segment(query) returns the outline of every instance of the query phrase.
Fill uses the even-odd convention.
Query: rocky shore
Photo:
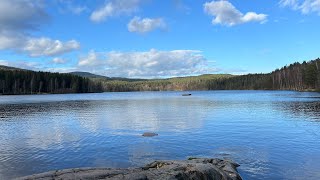
[[[226,160],[217,159],[189,158],[188,160],[180,161],[155,161],[145,166],[146,167],[134,168],[119,169],[113,168],[82,168],[61,170],[48,172],[24,177],[17,179],[22,180],[36,180],[77,179],[83,179],[81,180],[90,179],[105,179],[114,180],[118,179],[131,180],[151,180],[155,179],[170,180],[178,179],[179,180],[212,180],[210,179],[219,180],[241,180],[240,176],[236,169],[239,165],[233,162]]]

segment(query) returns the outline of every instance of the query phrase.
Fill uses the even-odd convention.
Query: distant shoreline
[[[71,94],[89,94],[102,93],[106,93],[104,92],[93,92],[79,93],[75,93],[69,92],[71,93],[43,93],[27,94],[0,94],[0,96],[15,96],[30,95],[56,95]]]
[[[162,79],[141,79],[119,78],[113,78],[95,75],[90,73],[82,72],[72,73],[60,73],[40,72],[12,69],[8,67],[4,70],[0,70],[0,93],[5,95],[48,94],[90,93],[93,92],[123,92],[146,91],[192,91],[215,90],[288,90],[308,92],[320,92],[320,69],[319,67],[320,59],[301,63],[297,62],[273,71],[269,73],[261,73],[241,75],[221,74],[204,74],[195,76],[177,77]]]
[[[173,92],[183,92],[202,91],[285,91],[304,92],[311,92],[320,93],[320,90],[314,89],[297,90],[283,89],[272,89],[274,90],[266,89],[228,89],[224,90],[218,89],[216,90],[168,90],[150,91],[114,91],[96,92],[78,93],[45,93],[27,94],[0,94],[0,96],[19,96],[38,95],[55,95],[74,94],[85,94],[108,93],[127,92],[127,93],[134,92]]]

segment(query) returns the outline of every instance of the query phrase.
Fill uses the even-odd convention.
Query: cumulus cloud
[[[33,0],[35,1],[29,0],[1,0],[0,3],[0,25],[1,29],[21,29],[26,30],[38,28],[41,24],[48,21],[49,17],[47,13],[45,12],[44,8],[43,1],[39,0]]]
[[[89,9],[85,6],[70,6],[69,9],[73,14],[77,14],[78,15],[82,13],[83,12],[87,11]]]
[[[212,21],[213,24],[218,24],[230,26],[251,22],[258,22],[262,23],[266,21],[267,19],[267,15],[265,14],[258,14],[254,12],[248,12],[245,14],[242,13],[237,9],[229,2],[225,0],[218,0],[220,1],[216,1],[206,2],[204,5],[204,11],[208,14],[214,16],[214,18]]]
[[[298,0],[281,0],[279,3],[281,7],[292,7],[293,9],[297,9],[299,4]]]
[[[130,14],[137,11],[139,8],[140,3],[141,5],[142,0],[109,0],[111,1],[106,1],[104,5],[101,7],[92,12],[91,16],[90,17],[91,21],[96,22],[101,22],[105,20],[109,17],[122,15],[125,14]]]
[[[318,13],[320,16],[320,0],[281,0],[279,3],[281,7],[289,7],[293,9],[293,10],[297,10],[301,11],[301,13],[305,14],[314,13]]]
[[[4,31],[0,32],[0,50],[8,49],[13,50],[19,53],[23,53],[27,54],[32,57],[47,56],[54,56],[63,54],[80,48],[80,43],[74,40],[63,42],[59,40],[55,40],[48,38],[43,37],[39,38],[30,37],[20,32],[7,32]]]
[[[81,13],[89,11],[89,9],[83,2],[74,0],[56,0],[56,4],[58,7],[60,12],[64,13],[66,12],[70,12],[76,15],[80,15]]]
[[[320,0],[305,0],[302,4],[300,8],[301,8],[302,13],[306,14],[314,12],[318,13],[320,16]]]
[[[52,59],[52,63],[57,64],[65,64],[66,62],[66,60],[62,58],[56,57]]]
[[[0,50],[12,50],[16,52],[29,54],[27,55],[32,56],[53,56],[58,55],[72,51],[77,49],[81,46],[77,41],[73,40],[63,42],[59,40],[54,40],[49,38],[43,37],[39,38],[30,36],[30,32],[37,30],[40,26],[50,20],[48,15],[45,10],[44,5],[42,0],[0,0]]]
[[[129,22],[127,26],[129,31],[132,32],[144,33],[152,31],[156,29],[163,29],[167,26],[166,25],[165,21],[161,18],[153,18],[155,19],[147,18],[141,18],[136,16]]]
[[[26,38],[23,34],[19,33],[15,34],[16,33],[6,31],[0,28],[0,50],[8,49],[12,49],[17,47],[20,46],[21,41],[23,44],[24,42],[23,40],[27,39]]]
[[[99,59],[101,58],[99,53],[97,53],[94,51],[90,51],[87,56],[82,57],[79,59],[78,66],[83,67],[87,66],[88,67],[93,67],[98,66],[102,64],[103,64],[103,60]]]
[[[161,51],[154,49],[149,50],[151,51],[137,52],[123,52],[113,51],[105,53],[99,53],[92,51],[86,57],[80,58],[78,65],[81,69],[86,70],[90,70],[95,69],[97,73],[102,74],[109,76],[134,77],[157,77],[180,76],[186,75],[197,74],[211,73],[215,71],[215,68],[210,68],[207,64],[207,59],[202,55],[201,51],[191,50],[183,50]]]
[[[80,44],[76,41],[75,40],[71,40],[66,42],[62,42],[59,40],[54,40],[47,38],[30,38],[27,42],[26,44],[21,50],[28,53],[31,56],[35,56],[33,57],[40,56],[51,56],[60,55],[73,50],[78,49],[80,48]]]
[[[5,60],[0,60],[0,65],[7,66],[9,66],[9,62]]]

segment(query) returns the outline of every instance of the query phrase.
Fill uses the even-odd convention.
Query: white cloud
[[[71,40],[66,42],[62,42],[59,40],[54,40],[47,38],[30,38],[22,49],[22,51],[27,52],[31,56],[51,56],[60,55],[70,51],[75,50],[80,48],[80,44],[76,41],[75,40]]]
[[[9,66],[9,62],[5,60],[0,60],[0,65],[7,66]]]
[[[26,39],[24,35],[18,32],[19,33],[9,32],[4,30],[0,28],[0,50],[8,49],[12,49],[21,46],[21,43],[25,43],[25,39]]]
[[[48,21],[49,17],[47,13],[45,12],[44,8],[43,1],[39,0],[1,0],[0,3],[0,29],[22,29],[27,30],[34,29],[38,28],[41,24]]]
[[[30,36],[30,32],[36,30],[43,24],[50,20],[48,15],[45,10],[44,5],[44,1],[40,0],[0,0],[0,50],[12,50],[19,53],[25,53],[31,56],[53,56],[58,55],[72,51],[77,49],[81,46],[77,41],[73,40],[63,42],[59,40],[54,40],[49,38],[43,37],[39,38]]]
[[[70,6],[69,9],[71,12],[78,15],[82,13],[83,12],[87,11],[89,9],[85,6]]]
[[[320,0],[305,0],[302,4],[300,8],[301,8],[302,13],[306,14],[314,12],[318,13],[320,16]]]
[[[94,51],[90,51],[87,56],[83,57],[82,57],[79,59],[78,66],[83,67],[88,66],[86,67],[91,67],[100,65],[102,64],[102,60],[100,60],[99,53],[97,53]]]
[[[254,12],[248,12],[245,14],[242,13],[238,10],[229,2],[225,0],[218,0],[220,1],[216,1],[206,2],[204,5],[204,11],[208,14],[214,16],[214,18],[212,21],[213,24],[218,24],[230,26],[251,22],[259,22],[264,23],[267,19],[267,15],[265,14],[258,14]]]
[[[142,0],[109,0],[111,1],[106,1],[106,3],[101,7],[92,12],[91,16],[90,17],[91,21],[97,22],[101,22],[107,19],[108,17],[117,16],[124,14],[130,14],[138,10],[139,8],[140,3],[141,5]]]
[[[267,15],[263,14],[257,14],[254,12],[249,12],[245,14],[242,18],[242,19],[244,23],[247,22],[261,22],[261,23],[265,22],[265,21],[267,17]]]
[[[150,51],[140,52],[121,52],[113,51],[105,53],[98,53],[91,51],[88,56],[84,58],[80,58],[78,65],[83,70],[88,70],[90,71],[94,69],[95,73],[102,74],[109,76],[132,77],[145,77],[143,78],[157,77],[180,76],[196,74],[212,73],[217,70],[214,68],[210,68],[207,64],[207,59],[202,55],[201,51],[191,50],[182,50],[162,51],[151,49]]]
[[[279,3],[281,7],[292,7],[293,9],[297,9],[299,5],[298,0],[281,0]]]
[[[90,9],[83,3],[85,2],[74,0],[55,0],[57,6],[60,12],[64,13],[66,12],[70,12],[76,15],[78,15],[84,12],[86,12]]]
[[[80,43],[74,40],[63,42],[59,40],[55,40],[48,38],[43,37],[41,38],[37,38],[25,36],[23,33],[19,32],[12,32],[8,33],[4,31],[0,33],[0,50],[9,49],[19,53],[23,53],[27,54],[32,57],[47,56],[54,56],[63,54],[80,48]]]
[[[67,61],[65,59],[57,57],[56,57],[52,59],[52,62],[55,64],[65,64]]]
[[[144,33],[152,31],[156,29],[163,29],[167,26],[166,25],[165,21],[161,18],[157,18],[153,19],[149,18],[145,18],[141,19],[140,17],[134,17],[128,24],[128,29],[131,33],[132,32]]]
[[[320,0],[281,0],[279,3],[281,7],[289,7],[293,9],[293,10],[297,10],[301,11],[301,13],[305,14],[314,13],[318,13],[320,16]]]

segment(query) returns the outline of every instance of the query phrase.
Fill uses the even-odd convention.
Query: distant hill
[[[178,77],[163,79],[158,79],[138,80],[132,81],[124,80],[102,81],[102,86],[105,92],[106,91],[116,92],[121,91],[172,91],[195,90],[209,90],[209,86],[221,80],[222,81],[236,76],[228,74],[205,74],[207,75],[192,76],[182,77]]]
[[[8,95],[15,94],[13,95],[28,94],[43,94],[66,93],[78,93],[101,92],[102,90],[101,83],[92,81],[91,79],[78,76],[70,74],[59,73],[43,72],[28,70],[0,65],[0,95]]]
[[[298,62],[288,65],[269,73],[252,74],[242,75],[216,74],[210,74],[197,76],[179,77],[164,79],[154,79],[135,81],[122,80],[108,81],[102,81],[102,84],[104,91],[175,91],[198,90],[285,90],[308,91],[320,91],[320,58],[306,62],[300,63]]]
[[[129,82],[138,81],[145,81],[148,79],[137,79],[131,78],[115,77],[109,77],[95,74],[87,72],[75,71],[77,72],[70,72],[69,74],[80,76],[86,78],[94,78],[103,80],[116,81],[125,81]]]
[[[161,79],[136,79],[116,77],[108,77],[87,72],[56,73],[44,72],[38,72],[0,65],[0,94],[21,94],[62,93],[95,92],[105,91],[106,92],[133,91],[175,91],[198,90],[285,90],[308,91],[320,91],[320,58],[306,62],[300,63],[298,62],[288,65],[269,73],[252,74],[242,75],[218,74],[207,74],[196,76],[176,77]]]
[[[92,73],[86,72],[77,71],[75,72],[70,72],[69,74],[80,76],[86,78],[96,78],[109,79],[108,77],[100,75],[97,75]]]
[[[16,68],[17,67],[12,67],[1,65],[0,66],[0,70],[15,70],[28,71],[26,69]]]

